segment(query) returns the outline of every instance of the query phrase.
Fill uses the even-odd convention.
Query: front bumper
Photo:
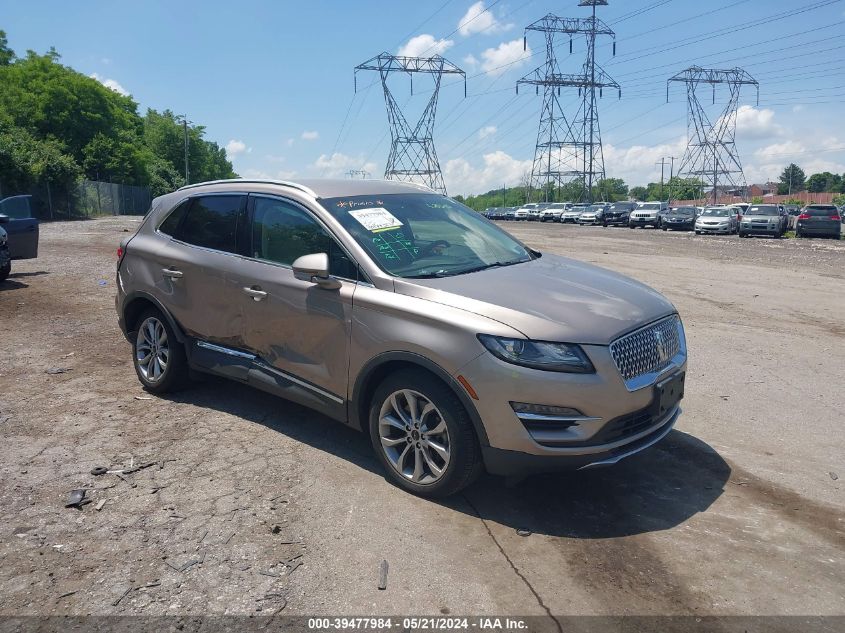
[[[665,221],[662,223],[662,227],[671,230],[684,230],[686,231],[693,230],[694,224],[690,222],[675,222]]]
[[[615,462],[658,441],[669,431],[680,413],[680,406],[653,415],[657,391],[654,386],[670,377],[686,372],[686,351],[646,384],[633,387],[626,384],[615,364],[607,346],[583,345],[596,370],[594,374],[572,374],[534,370],[506,363],[489,354],[482,354],[458,371],[480,396],[474,403],[485,430],[489,446],[483,447],[485,464],[490,472],[505,474],[523,471],[570,469]],[[513,411],[511,401],[575,409],[582,414],[575,424],[536,427],[522,419]]]
[[[656,226],[658,221],[657,218],[629,218],[629,226]]]
[[[561,471],[562,470],[583,470],[613,465],[658,443],[671,432],[681,412],[681,407],[677,407],[656,425],[635,439],[613,445],[597,446],[594,452],[569,456],[562,460],[559,456],[536,455],[484,446],[482,446],[482,453],[486,469],[489,473],[497,475],[524,475],[532,473]]]
[[[618,217],[607,217],[603,218],[602,223],[607,226],[614,225],[627,225],[629,222],[629,218],[626,216],[622,216]]]
[[[732,231],[730,225],[723,226],[711,225],[696,225],[695,230],[702,233],[725,234],[730,234]]]
[[[743,223],[739,226],[741,231],[746,234],[775,235],[780,234],[781,230],[780,224],[774,225],[756,225],[749,223]]]

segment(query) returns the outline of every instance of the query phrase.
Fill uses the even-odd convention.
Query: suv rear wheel
[[[423,370],[402,370],[386,378],[376,390],[370,406],[369,425],[372,445],[390,480],[406,490],[421,496],[440,497],[451,495],[469,485],[481,471],[482,464],[479,447],[469,416],[456,394],[440,380]]]
[[[133,363],[140,382],[151,392],[160,393],[175,391],[185,386],[189,375],[184,347],[178,341],[167,319],[157,310],[152,308],[142,313],[138,320],[139,326],[133,341]]]
[[[0,268],[0,282],[1,282],[7,279],[11,271],[11,262]]]

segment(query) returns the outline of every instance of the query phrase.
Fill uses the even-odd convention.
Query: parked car
[[[505,220],[514,220],[515,218],[515,214],[517,210],[517,207],[507,207],[505,211],[504,215],[502,219]]]
[[[602,202],[598,204],[593,204],[586,208],[579,216],[577,221],[579,225],[593,225],[600,224],[602,220],[602,216],[605,206]]]
[[[7,216],[0,216],[0,282],[4,281],[9,276],[11,269],[11,258],[8,246],[7,234],[2,225],[7,222]]]
[[[643,228],[650,226],[654,228],[658,228],[660,213],[666,209],[668,205],[664,202],[647,202],[645,203],[640,203],[637,208],[631,211],[629,218],[629,227],[633,229],[639,226]]]
[[[553,203],[541,211],[540,220],[542,222],[550,221],[553,222],[561,222],[561,215],[567,207],[566,203]]]
[[[519,221],[528,221],[531,215],[531,211],[536,209],[537,204],[533,203],[529,203],[517,208],[513,219]]]
[[[348,179],[291,183],[235,180],[191,185],[159,198],[134,235],[124,240],[118,249],[116,306],[120,327],[132,344],[132,361],[140,383],[155,395],[185,386],[192,370],[228,377],[302,404],[365,432],[390,481],[407,490],[424,496],[444,496],[461,490],[483,469],[499,474],[611,465],[658,442],[670,432],[681,411],[687,356],[683,325],[673,305],[655,290],[622,275],[582,262],[533,250],[466,207],[423,186],[402,182]]]
[[[670,230],[680,230],[689,231],[694,230],[697,213],[697,207],[685,206],[670,209],[663,213],[660,220],[660,228],[665,231]]]
[[[840,239],[841,235],[841,216],[836,206],[821,204],[807,205],[798,217],[796,224],[796,237],[825,236]]]
[[[735,208],[739,210],[739,216],[744,215],[747,211],[752,205],[751,203],[735,203],[728,206]]]
[[[694,225],[694,230],[696,235],[709,233],[732,234],[737,231],[737,216],[735,210],[724,206],[706,207],[697,218]]]
[[[624,226],[628,226],[631,211],[636,207],[636,203],[630,202],[618,202],[610,205],[602,216],[602,225],[606,227],[618,225]]]
[[[801,213],[801,209],[796,206],[787,206],[786,209],[788,217],[788,230],[794,230],[796,225],[797,217]]]
[[[561,223],[577,223],[581,214],[589,208],[589,204],[577,203],[571,206],[568,210],[564,211],[561,215]]]
[[[742,218],[738,231],[740,237],[745,237],[756,234],[769,235],[775,237],[780,237],[785,233],[784,218],[781,208],[777,205],[752,205],[745,213]]]
[[[27,195],[10,196],[0,201],[0,223],[6,236],[5,243],[6,255],[0,254],[0,281],[6,280],[11,270],[11,260],[28,259],[37,258],[39,242],[39,223],[33,214],[31,204],[31,196]]]

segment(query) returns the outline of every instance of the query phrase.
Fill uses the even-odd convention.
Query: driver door
[[[284,198],[253,194],[249,199],[250,243],[249,258],[243,261],[239,271],[245,282],[239,297],[244,317],[244,340],[246,347],[267,365],[302,387],[309,388],[319,396],[335,401],[347,398],[348,361],[353,297],[357,283],[357,267],[323,225],[303,206]],[[330,290],[295,278],[291,265],[301,255],[326,252],[330,260],[330,273],[339,279],[342,287]]]

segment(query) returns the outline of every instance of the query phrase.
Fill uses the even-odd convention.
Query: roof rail
[[[225,184],[273,184],[297,189],[315,198],[319,197],[314,191],[309,188],[294,182],[269,179],[223,179],[190,184],[179,188],[178,191],[181,191],[208,185]]]

